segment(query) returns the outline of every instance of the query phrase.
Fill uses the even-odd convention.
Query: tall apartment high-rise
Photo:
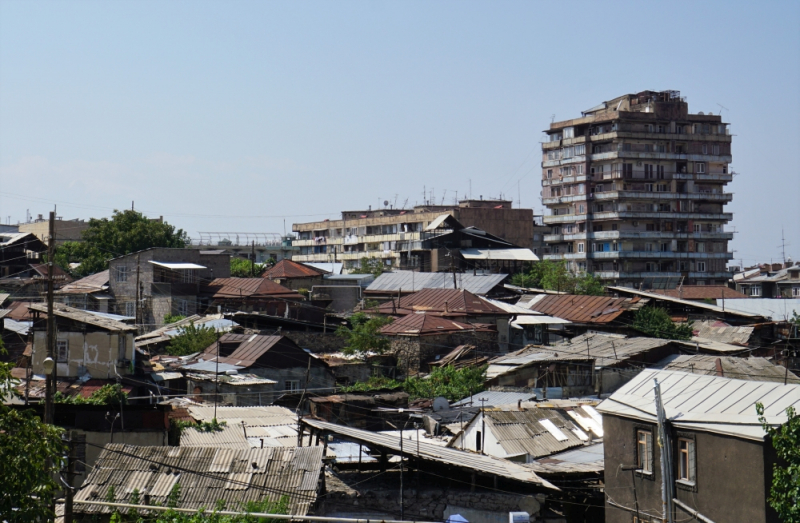
[[[727,246],[733,235],[723,229],[733,214],[724,212],[724,205],[733,198],[724,188],[731,179],[731,137],[728,126],[718,114],[689,114],[687,101],[677,91],[646,91],[618,97],[583,112],[579,118],[551,123],[543,147],[543,203],[552,213],[543,219],[553,230],[546,237],[545,259],[566,260],[572,270],[590,272],[608,284],[646,288],[682,284],[724,284],[731,275],[726,264],[733,256]]]

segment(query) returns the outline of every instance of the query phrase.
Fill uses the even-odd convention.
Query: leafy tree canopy
[[[188,235],[181,229],[177,229],[166,222],[150,220],[141,213],[131,210],[119,211],[115,210],[112,218],[90,219],[88,228],[82,234],[82,242],[67,242],[57,248],[55,262],[67,271],[70,263],[80,263],[79,267],[71,272],[78,276],[85,276],[107,269],[109,259],[153,247],[184,248],[189,241]]]
[[[371,376],[366,382],[357,382],[350,386],[342,387],[342,392],[366,392],[378,390],[391,390],[403,388],[403,382],[394,379],[381,376]]]
[[[357,313],[350,317],[351,329],[343,325],[337,329],[336,334],[346,340],[346,345],[343,349],[344,353],[349,355],[354,354],[364,357],[370,352],[377,353],[381,353],[387,350],[391,344],[390,340],[380,334],[380,329],[384,326],[392,322],[394,318],[383,316],[371,317],[363,313]]]
[[[350,270],[350,274],[371,274],[377,278],[379,276],[384,272],[384,265],[381,259],[372,257],[362,257],[359,262],[359,266]]]
[[[60,488],[51,470],[61,469],[66,447],[61,438],[62,429],[42,423],[33,410],[22,411],[8,407],[2,403],[11,393],[12,387],[18,382],[11,376],[12,363],[0,362],[0,476],[3,480],[0,490],[0,517],[11,523],[52,520],[55,516],[50,509],[51,502]]]
[[[756,403],[756,410],[763,427],[777,454],[778,463],[773,463],[773,479],[768,500],[770,504],[777,512],[781,521],[788,523],[800,523],[800,417],[792,406],[787,409],[787,422],[778,427],[774,427],[768,423],[764,415],[764,406],[760,403]]]
[[[244,278],[249,277],[260,277],[265,272],[268,267],[268,264],[260,264],[258,263],[252,264],[250,260],[238,257],[231,257],[230,267],[232,277],[240,277]]]
[[[276,523],[284,521],[273,518],[256,518],[247,514],[254,513],[279,514],[288,514],[290,502],[289,497],[285,495],[275,501],[264,500],[238,503],[236,507],[228,509],[224,500],[218,500],[212,510],[201,509],[197,514],[189,514],[170,510],[162,512],[151,511],[148,515],[142,515],[135,509],[125,509],[116,512],[111,516],[110,523],[272,523]],[[165,507],[176,508],[180,507],[181,491],[180,483],[176,483],[167,497]],[[245,514],[239,515],[223,515],[216,513],[224,510],[238,511]],[[136,498],[137,504],[141,503],[139,493],[137,489],[131,495],[130,504]],[[105,498],[113,503],[114,492],[110,491]]]
[[[168,314],[164,316],[164,323],[167,325],[174,323],[175,323],[186,318],[186,316],[182,315],[174,315]]]
[[[486,366],[466,366],[458,369],[450,365],[434,368],[430,375],[424,378],[414,377],[409,378],[405,381],[403,386],[410,399],[423,398],[433,398],[441,395],[451,401],[457,401],[466,397],[484,390]]]
[[[513,285],[529,288],[538,288],[582,295],[595,295],[599,296],[604,294],[604,288],[601,282],[592,275],[587,273],[573,274],[567,268],[566,262],[560,261],[543,260],[530,265],[527,271],[513,275],[511,281]]]
[[[183,356],[195,353],[205,349],[217,341],[219,335],[213,327],[197,326],[192,322],[190,324],[180,328],[180,334],[172,339],[166,349],[167,354],[174,356]]]
[[[77,404],[102,405],[117,406],[121,404],[127,404],[128,393],[123,390],[121,384],[106,384],[96,391],[89,397],[85,398],[79,395],[71,396],[67,396],[58,391],[54,394],[54,403]]]
[[[674,323],[665,309],[651,306],[639,309],[634,316],[633,328],[642,332],[652,337],[668,339],[683,340],[689,340],[692,336],[692,328],[691,324],[678,324]]]

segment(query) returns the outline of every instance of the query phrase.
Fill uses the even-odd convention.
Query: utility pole
[[[255,242],[256,241],[252,240],[251,257],[251,277],[255,277],[255,267],[254,269],[255,261]]]
[[[140,282],[140,255],[137,254],[136,261],[136,277],[135,300],[135,325],[138,327],[140,323],[140,290],[139,292]],[[143,323],[142,319],[141,323]]]
[[[481,454],[485,455],[485,404],[486,398],[481,398],[481,419],[482,423],[481,440]]]
[[[666,418],[662,402],[660,386],[657,379],[654,379],[654,392],[658,425],[659,436],[658,441],[660,449],[661,480],[662,502],[662,523],[673,523],[672,497],[671,488],[672,483],[670,447],[669,439],[666,424]]]
[[[404,521],[404,464],[403,441],[403,429],[405,428],[405,424],[400,431],[400,513],[401,515],[400,519]]]
[[[218,396],[219,388],[218,390],[219,370],[220,344],[218,338],[217,343],[216,368],[215,373],[215,385],[214,408],[214,421],[216,421],[217,410]]]
[[[55,350],[55,319],[53,310],[54,290],[54,266],[55,244],[55,212],[51,211],[49,215],[48,264],[47,312],[47,357],[55,360],[54,354]],[[45,422],[52,425],[54,422],[54,395],[56,386],[57,364],[55,364],[51,373],[46,376]]]
[[[64,523],[73,523],[73,503],[74,491],[73,484],[75,475],[75,465],[77,458],[77,453],[75,441],[75,433],[70,430],[68,443],[69,449],[67,465],[67,487],[65,491],[64,518]]]

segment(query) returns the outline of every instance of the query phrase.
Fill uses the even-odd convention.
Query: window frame
[[[115,273],[115,281],[119,283],[126,283],[128,280],[128,267],[125,265],[121,265],[116,268]]]
[[[691,433],[678,432],[675,444],[675,455],[676,459],[675,468],[676,473],[675,482],[677,487],[683,490],[689,490],[697,493],[697,444],[695,434]],[[683,456],[683,452],[680,445],[684,442],[687,443],[686,454],[686,477],[682,477],[684,471]]]
[[[56,363],[68,363],[69,359],[69,343],[68,339],[56,339]],[[63,350],[63,356],[61,355]]]
[[[284,388],[285,392],[300,392],[300,380],[284,380]]]
[[[654,431],[652,426],[634,425],[634,434],[635,446],[634,444],[636,468],[635,473],[643,477],[654,477],[654,456],[653,437]],[[645,447],[645,455],[642,459],[641,452],[641,446],[642,442],[641,435],[645,435],[644,443]],[[649,440],[646,436],[649,435]]]

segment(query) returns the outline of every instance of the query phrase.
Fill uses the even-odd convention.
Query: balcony
[[[673,278],[678,279],[682,276],[687,275],[687,273],[675,272],[630,272],[608,271],[594,271],[592,274],[597,278],[603,280],[619,280],[623,279],[640,280],[651,280],[655,278]],[[731,277],[731,273],[727,272],[688,272],[688,278],[695,279],[726,279]]]
[[[714,259],[733,259],[733,252],[711,253],[685,252],[663,251],[604,251],[602,252],[591,252],[588,257],[592,259],[618,259],[622,258],[633,259],[652,259],[656,260],[673,259],[695,259],[699,260]]]
[[[543,187],[554,185],[569,184],[574,183],[583,182],[587,181],[587,176],[584,174],[580,175],[568,176],[561,177],[556,174],[556,178],[550,179],[544,179],[542,182]]]
[[[586,253],[576,253],[567,253],[547,254],[543,256],[544,259],[549,260],[574,260],[579,259],[584,260],[587,258]]]
[[[617,211],[613,212],[602,212],[592,213],[589,218],[595,220],[611,220],[630,219],[634,220],[647,219],[670,220],[676,219],[683,220],[698,220],[729,221],[733,218],[732,213],[713,213],[662,211]],[[563,223],[567,223],[577,221],[576,215],[564,215],[562,216],[545,217],[545,223]],[[571,220],[558,220],[549,222],[547,218],[571,218]]]
[[[733,232],[694,232],[690,233],[686,232],[664,231],[641,231],[623,230],[621,231],[600,231],[588,233],[558,234],[544,235],[544,241],[549,243],[569,241],[590,240],[647,239],[659,239],[670,240],[675,239],[682,240],[695,239],[718,240],[733,240]]]
[[[624,190],[622,191],[610,191],[596,192],[592,194],[590,199],[599,200],[613,200],[626,199],[649,200],[683,200],[698,201],[731,202],[734,193],[697,192],[689,193],[649,191],[636,191]]]

